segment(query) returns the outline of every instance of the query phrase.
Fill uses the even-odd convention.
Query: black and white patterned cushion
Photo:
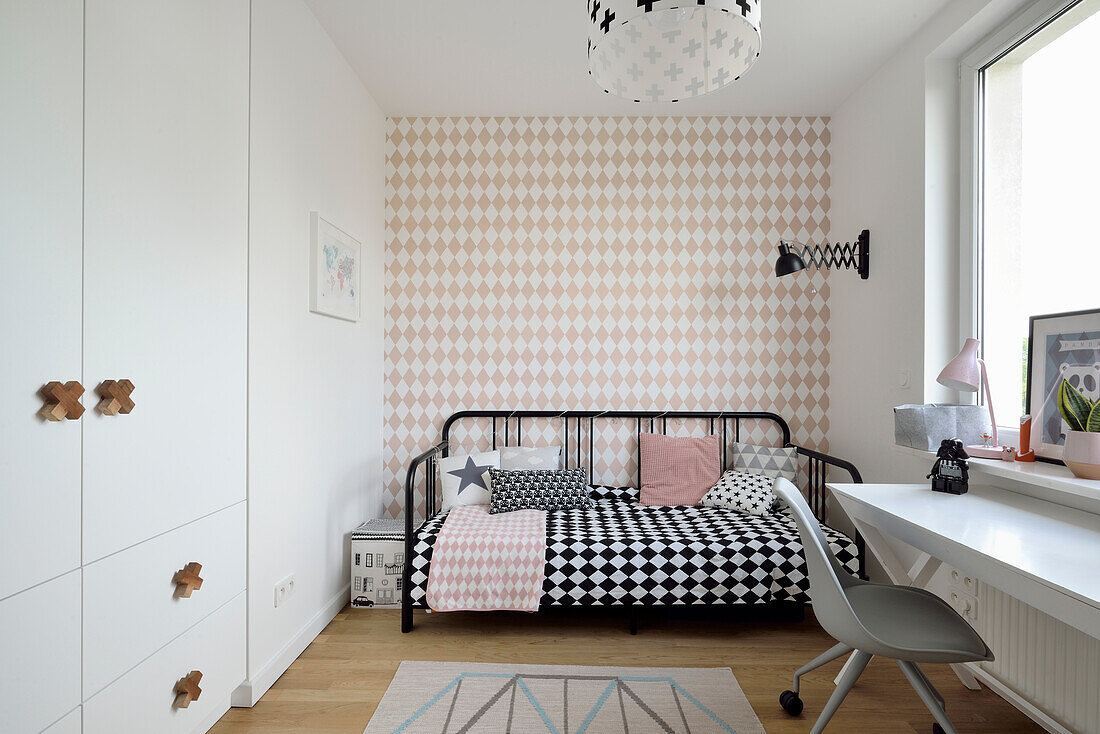
[[[586,469],[577,468],[564,470],[533,470],[513,471],[490,469],[490,515],[525,509],[554,510],[565,510],[591,505]]]
[[[719,508],[646,506],[618,501],[601,501],[584,508],[547,513],[547,549],[542,606],[589,606],[631,604],[674,605],[751,604],[779,601],[809,602],[809,581],[798,530],[786,507],[766,516],[750,516]],[[414,606],[423,608],[434,543],[448,515],[442,512],[424,523],[416,533],[411,566],[410,595]],[[852,574],[859,573],[856,543],[832,527],[821,525],[833,553]]]
[[[702,499],[700,504],[705,507],[726,508],[750,515],[761,516],[770,514],[777,499],[772,490],[773,480],[766,476],[758,474],[752,474],[735,470],[727,470],[715,485]]]
[[[793,447],[783,448],[753,445],[741,443],[734,443],[734,468],[745,472],[764,475],[771,478],[782,477],[787,479],[793,483],[798,484],[798,458],[797,449]]]

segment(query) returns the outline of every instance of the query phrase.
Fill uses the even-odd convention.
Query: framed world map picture
[[[361,244],[348,234],[323,218],[316,212],[312,212],[310,224],[311,238],[310,265],[310,311],[321,314],[351,321],[358,321],[360,316],[360,278]]]

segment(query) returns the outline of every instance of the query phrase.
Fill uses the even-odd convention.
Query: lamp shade
[[[979,362],[979,354],[980,342],[973,338],[967,338],[960,353],[946,365],[937,378],[937,382],[946,387],[960,391],[973,392],[978,390],[981,384],[981,368]]]
[[[782,242],[778,247],[780,253],[775,266],[777,276],[780,277],[800,271],[806,268],[806,264],[801,256],[791,250],[790,246]]]
[[[760,0],[693,0],[689,6],[682,0],[588,0],[589,20],[589,73],[597,84],[609,93],[638,102],[674,102],[700,96],[724,87],[740,78],[755,62],[761,49]]]

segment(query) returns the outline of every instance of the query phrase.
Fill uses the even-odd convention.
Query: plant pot
[[[1100,433],[1076,431],[1068,431],[1065,439],[1063,459],[1075,476],[1085,479],[1100,480]]]

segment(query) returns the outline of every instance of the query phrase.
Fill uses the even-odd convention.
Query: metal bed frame
[[[590,483],[595,484],[594,421],[601,419],[630,419],[636,421],[636,433],[639,437],[646,426],[651,433],[658,429],[666,435],[668,419],[688,419],[708,421],[709,435],[722,434],[721,459],[723,470],[729,468],[727,457],[731,422],[733,441],[740,441],[742,421],[751,420],[771,421],[781,430],[783,447],[795,447],[799,456],[806,457],[808,465],[807,499],[817,519],[825,523],[827,499],[826,485],[828,468],[833,467],[847,472],[854,483],[863,483],[861,475],[852,463],[815,450],[792,444],[790,428],[784,419],[775,413],[755,411],[529,411],[473,410],[454,413],[444,422],[439,443],[412,459],[408,468],[405,485],[405,562],[402,577],[402,633],[413,629],[413,610],[411,598],[411,580],[412,562],[417,530],[437,513],[437,458],[448,456],[451,430],[455,423],[464,419],[492,419],[492,449],[498,449],[498,421],[503,420],[504,446],[522,445],[523,419],[559,419],[563,421],[564,466],[585,467],[582,439],[584,423],[588,426],[587,464]],[[417,473],[424,466],[425,518],[419,526],[415,524]],[[857,531],[855,539],[858,553],[859,575],[865,579],[865,543]],[[631,634],[637,633],[636,606],[624,605],[631,610]],[[575,440],[570,439],[570,421],[575,425]],[[637,486],[641,486],[639,461]]]

